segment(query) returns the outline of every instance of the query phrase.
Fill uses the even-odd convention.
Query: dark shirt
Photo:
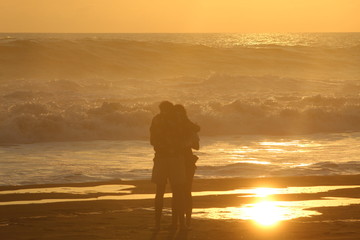
[[[153,146],[156,153],[165,154],[169,154],[175,151],[177,138],[176,133],[176,127],[174,123],[170,117],[162,114],[157,114],[153,119],[150,128],[150,144]]]

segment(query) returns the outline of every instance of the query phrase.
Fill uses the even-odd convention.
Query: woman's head
[[[177,115],[181,117],[187,118],[187,115],[186,110],[184,106],[180,104],[176,104],[175,106],[174,104],[174,110]]]

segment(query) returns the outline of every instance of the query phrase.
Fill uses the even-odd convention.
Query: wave
[[[152,118],[158,110],[156,104],[165,99],[185,104],[191,118],[202,127],[201,134],[209,135],[256,134],[304,134],[324,132],[360,131],[360,102],[359,97],[360,81],[360,45],[352,45],[347,47],[309,46],[271,44],[224,47],[185,43],[112,39],[21,39],[7,38],[0,41],[0,140],[1,144],[49,141],[62,141],[112,139],[143,139],[148,137],[148,128]]]
[[[264,45],[223,47],[215,47],[193,44],[147,41],[138,41],[115,39],[75,39],[71,40],[59,39],[14,39],[10,38],[5,41],[0,41],[0,68],[2,79],[12,79],[23,78],[27,79],[38,78],[54,79],[54,78],[105,77],[164,77],[184,75],[199,75],[211,72],[228,73],[256,73],[282,75],[291,74],[303,75],[307,73],[335,76],[334,74],[345,76],[359,75],[358,67],[360,62],[360,45],[338,48],[333,48],[321,46],[302,46]]]
[[[342,132],[360,131],[360,97],[356,96],[350,97],[333,97],[318,95],[301,97],[285,96],[266,98],[242,98],[229,102],[215,101],[199,103],[189,102],[185,105],[192,120],[200,125],[202,135],[223,135],[246,134],[283,135]],[[134,103],[120,102],[93,102],[86,100],[75,100],[71,98],[60,102],[50,101],[8,101],[8,106],[3,105],[3,109],[0,113],[0,142],[4,144],[33,142],[52,141],[96,140],[105,139],[146,139],[149,135],[149,127],[152,118],[158,111],[157,106],[158,102],[145,103],[139,102]]]

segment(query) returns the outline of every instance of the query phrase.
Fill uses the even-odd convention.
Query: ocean
[[[183,104],[186,108],[190,118],[201,126],[201,149],[196,153],[199,157],[196,178],[327,175],[360,173],[360,94],[360,33],[201,34],[60,34],[0,33],[0,185],[17,185],[100,181],[116,179],[150,179],[153,151],[148,141],[150,120],[158,111],[159,101],[166,100]]]

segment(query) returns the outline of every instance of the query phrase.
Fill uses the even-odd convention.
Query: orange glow
[[[30,1],[14,0],[1,0],[0,5],[0,32],[353,32],[360,31],[360,0],[319,0],[313,1],[295,0],[291,1],[285,0],[255,0],[251,1],[237,0],[178,0],[170,1],[156,0],[150,1],[146,0],[126,1],[106,0],[102,1],[94,0],[55,0],[51,1],[37,0]]]
[[[258,223],[263,226],[270,226],[274,225],[280,221],[283,220],[284,210],[284,209],[276,205],[276,203],[271,201],[263,201],[253,205],[251,208],[246,208],[244,209],[245,213],[250,217],[248,218]]]

